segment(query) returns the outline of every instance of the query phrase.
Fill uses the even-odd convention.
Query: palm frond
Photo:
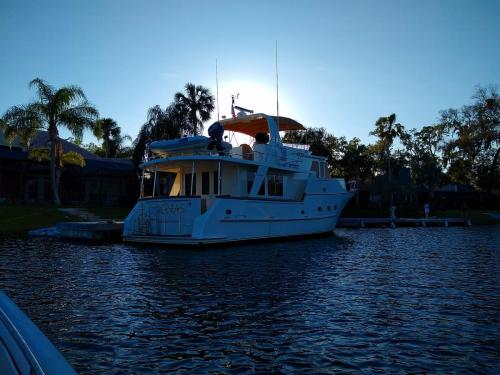
[[[5,140],[11,145],[17,136],[23,145],[29,146],[31,140],[42,127],[42,121],[36,104],[29,104],[25,105],[14,106],[8,109],[2,117],[2,129],[4,133]]]
[[[58,113],[63,111],[70,106],[79,102],[83,104],[87,102],[86,96],[81,88],[77,86],[65,86],[56,91],[53,98],[51,102],[53,113]]]
[[[64,164],[68,164],[77,165],[83,168],[86,164],[84,157],[80,154],[76,152],[72,151],[63,154],[61,158],[62,163]]]
[[[46,103],[52,101],[52,99],[54,95],[54,88],[43,80],[39,78],[36,78],[29,82],[29,87],[36,87],[39,98],[42,103]]]
[[[49,161],[50,159],[50,149],[48,148],[33,148],[29,150],[28,157],[35,160],[39,162],[44,161]]]
[[[85,129],[92,129],[95,124],[95,120],[98,116],[98,111],[87,103],[77,106],[69,108],[60,113],[58,118],[59,122],[63,125],[77,138],[81,138]]]

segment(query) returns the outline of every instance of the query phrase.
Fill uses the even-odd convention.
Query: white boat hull
[[[210,207],[201,214],[201,197],[176,197],[141,200],[125,220],[123,237],[124,241],[131,242],[183,245],[201,245],[276,238],[303,235],[310,235],[332,232],[335,228],[339,215],[353,193],[352,192],[320,195],[306,195],[303,201],[292,201],[261,199],[245,199],[218,197],[213,200]]]

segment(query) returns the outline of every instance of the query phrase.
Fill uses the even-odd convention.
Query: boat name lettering
[[[280,161],[286,161],[287,159],[287,150],[284,148],[282,148],[281,151]]]
[[[184,207],[181,205],[167,205],[163,207],[164,212],[173,215],[180,214],[184,212]]]

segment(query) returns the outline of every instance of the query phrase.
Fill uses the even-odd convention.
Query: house
[[[62,171],[60,183],[60,197],[63,204],[95,204],[102,205],[133,204],[138,196],[138,179],[136,169],[130,159],[104,158],[91,153],[75,144],[65,140],[61,140],[64,152],[75,151],[84,157],[86,164],[83,168],[75,165],[65,165]],[[18,203],[52,203],[49,162],[38,162],[28,158],[28,151],[15,143],[10,147],[6,144],[0,132],[0,199]],[[48,132],[40,131],[32,141],[32,147],[48,147]]]

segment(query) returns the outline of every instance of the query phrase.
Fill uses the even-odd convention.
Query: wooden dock
[[[54,227],[37,229],[29,232],[29,235],[33,237],[53,237],[71,240],[78,240],[104,242],[122,242],[123,221],[111,221],[75,222],[63,222],[58,224]],[[437,227],[460,226],[471,226],[471,222],[469,219],[457,218],[398,218],[394,219],[388,218],[340,218],[337,224],[337,228],[383,228],[412,227]]]
[[[471,222],[469,219],[459,218],[431,218],[427,219],[423,218],[395,218],[397,219],[389,218],[340,218],[337,224],[337,228],[364,228],[387,227],[391,228],[404,227],[437,227],[460,226],[471,226]]]
[[[66,222],[60,223],[56,226],[59,237],[64,239],[97,241],[108,242],[121,242],[122,238],[123,225],[123,221],[97,221],[93,222]]]

